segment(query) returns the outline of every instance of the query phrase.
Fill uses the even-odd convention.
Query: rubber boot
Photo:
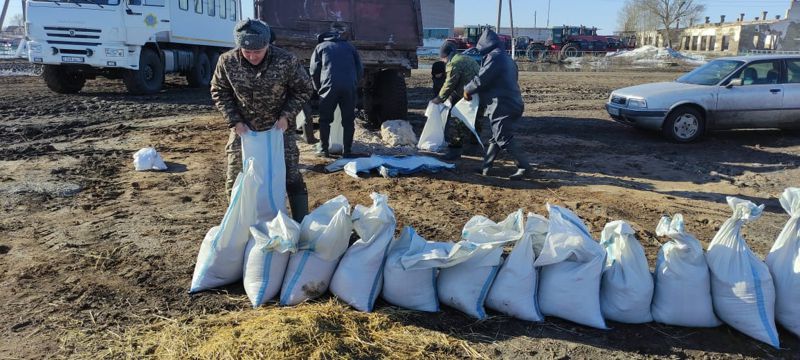
[[[301,223],[305,216],[308,215],[308,192],[298,192],[296,193],[288,193],[287,195],[291,212],[292,218],[299,223]]]
[[[509,175],[509,180],[521,180],[525,178],[531,171],[531,167],[528,159],[523,150],[519,147],[515,141],[513,141],[507,145],[506,150],[509,154],[515,161],[517,166],[516,172],[510,176]]]
[[[307,120],[303,127],[303,130],[304,138],[307,144],[315,144],[320,141],[319,140],[315,138],[314,133],[313,124],[314,123],[309,120]]]
[[[448,149],[447,153],[442,156],[442,159],[446,161],[450,161],[450,162],[459,160],[461,158],[463,149],[460,147],[448,147]]]
[[[495,143],[490,143],[490,144],[484,157],[482,166],[480,172],[480,174],[484,176],[488,176],[489,172],[492,167],[495,160],[500,150],[500,146]]]

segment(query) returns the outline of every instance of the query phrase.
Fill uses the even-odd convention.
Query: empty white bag
[[[501,313],[523,320],[538,322],[544,320],[539,310],[537,298],[538,272],[534,265],[535,258],[534,247],[535,242],[543,243],[545,238],[548,225],[547,219],[535,214],[529,213],[525,225],[524,236],[515,246],[503,263],[497,275],[486,299],[486,306]]]
[[[166,170],[167,168],[160,154],[155,149],[151,147],[139,149],[133,156],[133,163],[136,171],[158,170],[161,171]]]
[[[651,322],[652,318],[650,310],[654,288],[653,280],[643,248],[635,236],[635,231],[625,221],[613,221],[606,225],[601,234],[601,245],[606,249],[606,258],[601,285],[600,301],[602,313],[605,319],[625,323],[637,324]]]
[[[450,109],[443,104],[435,104],[430,101],[425,113],[427,120],[419,139],[418,146],[419,149],[429,151],[437,151],[445,146],[445,142],[444,131],[448,115]]]
[[[300,231],[300,225],[283,212],[280,212],[274,219],[267,223],[260,223],[250,227],[250,236],[244,253],[243,283],[245,291],[254,308],[262,305],[276,296],[280,290],[285,272],[291,253],[296,252]]]
[[[788,188],[782,194],[780,202],[784,210],[789,214],[790,218],[779,235],[770,252],[767,256],[766,261],[774,281],[776,296],[775,316],[778,322],[795,335],[800,336],[800,188]]]
[[[451,116],[455,117],[461,121],[473,134],[480,145],[483,147],[479,134],[477,133],[476,126],[480,101],[478,95],[473,95],[471,100],[461,99],[452,107]]]
[[[605,256],[605,251],[591,236],[588,230],[579,218],[569,210],[547,203],[549,214],[549,228],[542,250],[534,265],[540,269],[539,299],[540,310],[544,316],[553,316],[596,328],[605,329],[606,325],[601,312],[599,295],[601,279]]]
[[[334,117],[333,121],[330,125],[329,144],[328,151],[333,154],[342,154],[344,149],[343,144],[343,139],[344,131],[342,123],[342,119],[341,110],[338,104],[334,112]]]
[[[249,131],[241,137],[242,145],[242,159],[254,159],[254,166],[257,176],[262,180],[257,193],[257,214],[259,222],[266,222],[272,220],[280,211],[287,212],[286,205],[286,173],[284,151],[284,132],[276,128],[268,131],[260,132]]]
[[[733,211],[733,215],[721,227],[710,244],[706,255],[711,275],[712,298],[716,314],[727,324],[747,335],[778,348],[779,342],[774,320],[775,291],[768,267],[750,250],[741,234],[741,229],[744,224],[759,219],[763,210],[763,205],[757,206],[751,202],[733,197],[727,197],[727,202]]]
[[[352,231],[352,224],[350,216],[350,205],[344,196],[340,195],[328,201],[305,217],[302,222],[300,237],[298,244],[298,252],[292,255],[288,265],[281,290],[280,305],[295,305],[319,297],[327,291],[332,276],[342,255],[346,251]]]
[[[360,238],[348,248],[341,260],[331,280],[330,287],[330,292],[359,311],[369,312],[373,310],[374,305],[383,285],[383,269],[387,250],[392,240],[396,226],[394,211],[389,207],[387,196],[372,192],[373,205],[369,207],[357,205],[353,211],[352,218],[353,227]]]
[[[441,256],[446,256],[453,247],[453,243],[427,241],[416,233],[412,227],[404,227],[400,237],[390,245],[384,268],[382,298],[389,303],[407,309],[428,312],[438,312],[440,308],[437,292],[437,280],[438,268],[432,264],[411,269],[404,269],[401,259],[405,257],[421,260],[427,256],[433,256],[437,253]],[[409,265],[416,266],[413,262]]]
[[[190,292],[197,292],[229,284],[242,278],[243,260],[244,251],[250,235],[250,226],[256,223],[256,193],[261,182],[256,173],[253,159],[248,159],[245,173],[238,175],[232,190],[232,198],[221,223],[208,231],[200,247],[193,276]]]
[[[671,239],[659,249],[655,271],[655,289],[651,307],[651,311],[654,321],[669,325],[692,327],[715,327],[721,325],[714,313],[711,295],[710,275],[704,252],[700,243],[697,239],[686,231],[682,214],[677,214],[672,218],[666,216],[662,217],[656,229],[656,234]]]

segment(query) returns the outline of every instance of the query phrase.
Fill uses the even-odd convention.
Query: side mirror
[[[730,81],[726,87],[727,88],[729,89],[735,87],[742,86],[743,84],[743,80],[740,78],[735,78]]]

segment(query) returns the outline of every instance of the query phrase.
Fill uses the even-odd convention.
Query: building
[[[452,36],[454,27],[455,0],[421,0],[421,5],[423,36],[424,39],[446,39]]]
[[[514,27],[514,35],[517,37],[527,37],[533,41],[544,42],[552,38],[552,34],[553,30],[550,28],[530,27],[532,28],[520,27]],[[510,35],[512,34],[510,27],[500,27],[500,33]]]

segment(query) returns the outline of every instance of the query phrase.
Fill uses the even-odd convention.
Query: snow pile
[[[689,56],[671,48],[661,48],[650,45],[648,45],[632,50],[621,51],[616,53],[608,54],[607,57],[614,58],[618,58],[631,60],[636,65],[663,65],[670,61],[678,61],[690,65],[702,65],[707,62],[703,57]]]

